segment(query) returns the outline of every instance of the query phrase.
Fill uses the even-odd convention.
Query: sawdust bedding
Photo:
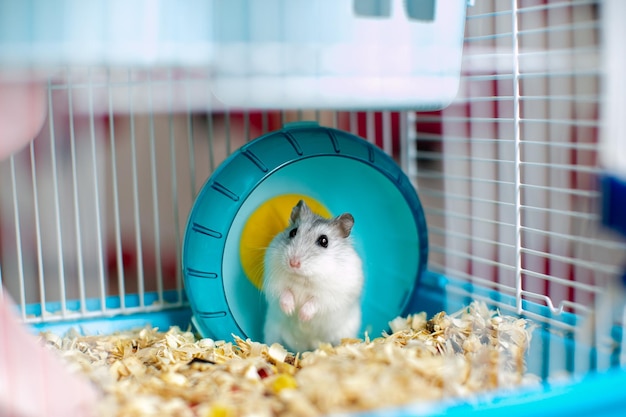
[[[100,415],[133,416],[163,415],[216,417],[247,416],[314,416],[332,413],[368,410],[419,402],[468,397],[476,393],[534,383],[537,379],[525,372],[524,356],[530,342],[532,328],[526,320],[501,314],[482,303],[475,302],[453,314],[439,313],[428,320],[425,313],[395,319],[390,323],[391,333],[372,339],[343,341],[339,346],[321,345],[317,350],[294,355],[277,344],[271,346],[238,338],[231,342],[197,338],[193,333],[174,327],[164,332],[151,328],[108,335],[86,336],[71,333],[62,338],[49,333],[41,334],[48,347],[59,351],[71,368],[87,375],[102,393],[102,401],[95,407]]]

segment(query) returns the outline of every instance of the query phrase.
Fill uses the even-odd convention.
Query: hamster
[[[346,213],[331,219],[324,218],[312,212],[301,199],[291,211],[289,227],[274,237],[265,253],[263,291],[268,304],[264,328],[264,343],[271,344],[277,342],[294,351],[314,350],[321,343],[338,344],[342,338],[352,338],[357,336],[361,325],[361,296],[364,278],[361,260],[353,246],[350,234],[354,223],[353,215]]]

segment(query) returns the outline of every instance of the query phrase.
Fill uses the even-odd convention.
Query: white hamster
[[[277,342],[294,351],[314,350],[322,342],[337,344],[344,338],[357,337],[361,324],[361,309],[360,304],[364,278],[361,259],[353,247],[350,235],[354,222],[353,216],[347,212],[331,219],[324,218],[312,212],[304,201],[300,200],[292,210],[289,227],[274,237],[265,254],[263,291],[268,305],[264,328],[264,340],[268,345]]]

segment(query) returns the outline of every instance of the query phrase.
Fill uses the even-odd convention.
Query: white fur
[[[360,300],[363,284],[362,262],[355,250],[349,236],[344,237],[339,227],[327,219],[324,223],[318,215],[312,214],[308,210],[295,220],[289,227],[274,238],[266,252],[265,261],[264,291],[268,306],[264,330],[264,341],[269,344],[277,342],[295,351],[302,351],[314,349],[322,342],[338,344],[342,338],[357,337],[361,324]],[[315,243],[320,234],[328,235],[329,246],[325,249]],[[300,268],[292,268],[289,264],[289,259],[294,257],[300,260]],[[296,236],[290,239],[289,232],[295,227],[299,227]]]

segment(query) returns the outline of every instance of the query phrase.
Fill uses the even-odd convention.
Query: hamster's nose
[[[289,264],[291,268],[297,269],[300,268],[301,264],[299,259],[295,258],[290,258],[289,260]]]

